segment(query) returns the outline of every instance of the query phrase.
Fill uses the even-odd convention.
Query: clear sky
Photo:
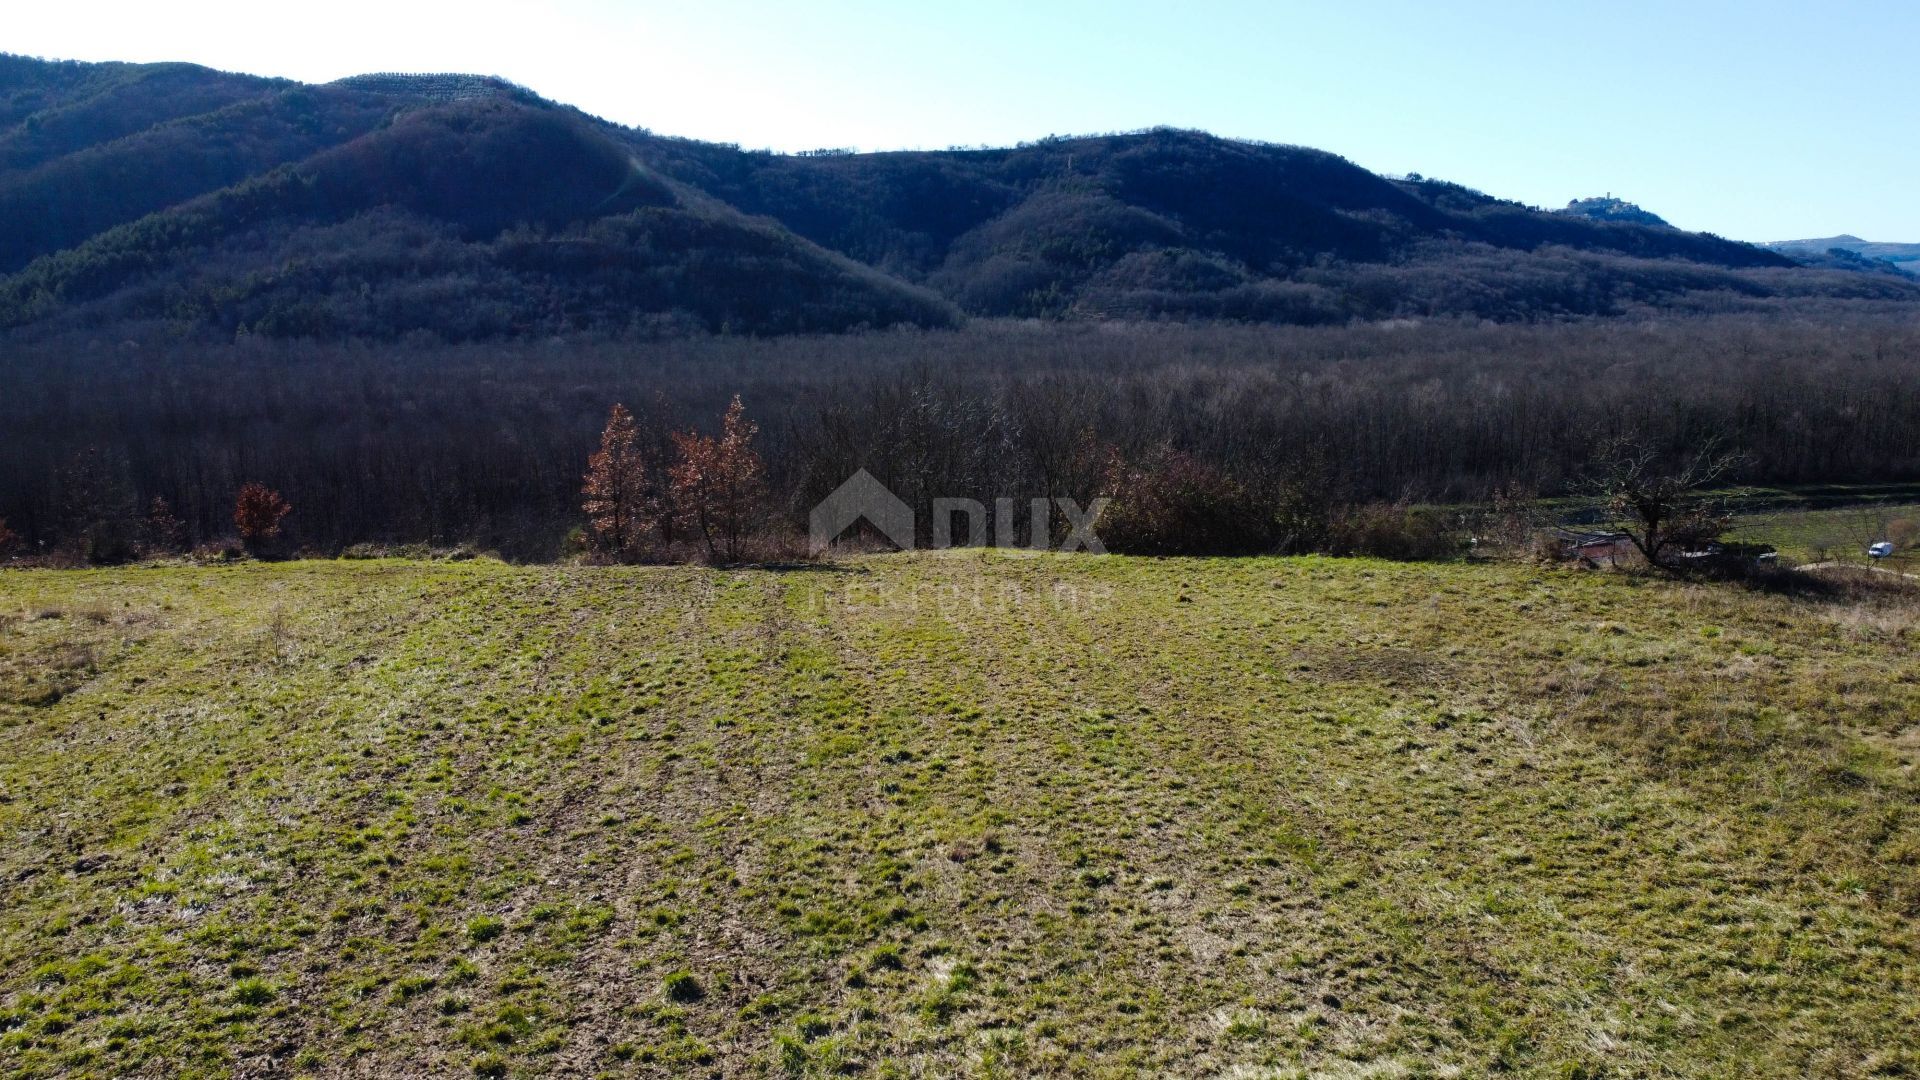
[[[948,147],[1169,124],[1330,150],[1382,173],[1420,172],[1545,207],[1611,191],[1687,227],[1754,241],[1853,233],[1874,240],[1920,242],[1920,0],[1603,3],[1349,2],[1340,3],[937,0],[863,0],[531,3],[326,1],[11,3],[0,25],[0,51],[80,60],[179,60],[316,82],[370,70],[461,71],[500,75],[606,118],[666,133],[775,149]]]

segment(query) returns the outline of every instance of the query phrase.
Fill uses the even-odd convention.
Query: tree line
[[[1331,328],[980,323],[968,329],[760,339],[718,336],[665,343],[592,338],[461,346],[360,346],[252,340],[208,347],[154,332],[125,338],[55,337],[7,345],[0,376],[0,515],[20,554],[109,549],[91,538],[159,536],[185,549],[236,537],[235,497],[246,483],[262,483],[292,505],[277,546],[329,555],[359,544],[469,545],[525,560],[552,559],[584,540],[583,479],[616,400],[632,407],[634,441],[668,492],[690,436],[723,442],[736,394],[759,468],[754,499],[769,521],[799,529],[812,505],[863,467],[911,504],[929,530],[934,499],[1025,500],[1131,490],[1105,529],[1134,528],[1152,549],[1157,491],[1205,492],[1213,529],[1269,548],[1332,545],[1324,530],[1357,508],[1481,500],[1495,492],[1568,493],[1593,471],[1604,447],[1631,435],[1656,469],[1716,440],[1740,463],[1727,482],[1789,484],[1920,480],[1920,328],[1909,314],[1852,311],[1827,318],[1738,316],[1495,327],[1445,322]],[[1232,527],[1256,506],[1263,530]]]

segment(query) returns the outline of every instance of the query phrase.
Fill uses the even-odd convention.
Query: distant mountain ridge
[[[781,155],[621,128],[491,76],[373,74],[316,86],[179,65],[81,64],[0,56],[0,331],[41,333],[151,324],[220,337],[483,339],[560,333],[829,332],[886,325],[951,326],[975,316],[1063,319],[1222,319],[1299,323],[1416,317],[1557,318],[1662,309],[1711,310],[1794,297],[1920,301],[1920,286],[1803,266],[1784,253],[1667,227],[1530,208],[1439,180],[1383,178],[1327,152],[1164,129],[964,151]]]
[[[1904,272],[1920,276],[1920,243],[1897,243],[1871,242],[1849,234],[1826,238],[1774,242],[1762,245],[1767,249],[1805,260],[1817,260],[1830,257],[1833,252],[1844,252],[1862,259],[1887,263]]]

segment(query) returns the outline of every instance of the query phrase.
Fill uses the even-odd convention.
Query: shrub
[[[1537,529],[1528,536],[1525,546],[1521,549],[1524,558],[1534,562],[1546,564],[1568,561],[1574,557],[1569,545],[1552,529]]]
[[[0,561],[11,557],[18,545],[18,536],[8,528],[5,520],[0,518]]]
[[[1411,507],[1401,504],[1371,504],[1352,509],[1337,522],[1330,547],[1335,554],[1368,556],[1403,561],[1431,561],[1456,557],[1462,552],[1463,541],[1441,512],[1429,507]]]
[[[1539,492],[1532,487],[1512,482],[1498,484],[1488,493],[1487,504],[1477,516],[1472,525],[1483,553],[1490,550],[1524,558],[1539,558],[1537,539],[1545,523],[1539,501]],[[1553,546],[1556,553],[1559,546],[1557,542]]]
[[[1275,519],[1242,485],[1211,465],[1185,453],[1164,447],[1139,464],[1128,464],[1116,453],[1110,455],[1102,486],[1112,503],[1098,521],[1097,532],[1107,549],[1119,553],[1149,555],[1225,555],[1252,554],[1272,549],[1277,540]]]
[[[237,541],[230,538],[202,544],[189,553],[189,560],[200,564],[233,562],[244,558],[245,548]]]
[[[184,548],[186,531],[185,525],[174,512],[171,506],[164,498],[157,496],[152,499],[145,519],[143,544],[145,553],[149,555],[177,553]]]

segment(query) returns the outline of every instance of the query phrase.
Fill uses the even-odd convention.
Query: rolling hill
[[[1920,300],[1920,285],[1800,266],[1788,256],[1702,234],[1535,210],[1441,181],[1384,178],[1324,152],[1163,130],[944,152],[770,154],[614,126],[498,79],[463,75],[368,75],[319,86],[226,74],[186,65],[89,65],[0,56],[0,329],[32,335],[155,324],[219,339],[241,337],[477,340],[587,330],[646,334],[827,332],[888,325],[951,326],[969,317],[1214,319],[1294,323],[1456,315],[1505,320],[1728,306],[1794,296]]]
[[[1848,234],[1834,237],[1769,243],[1763,246],[1770,250],[1817,263],[1826,259],[1849,258],[1887,264],[1896,270],[1920,276],[1920,243],[1891,243],[1866,241]]]

